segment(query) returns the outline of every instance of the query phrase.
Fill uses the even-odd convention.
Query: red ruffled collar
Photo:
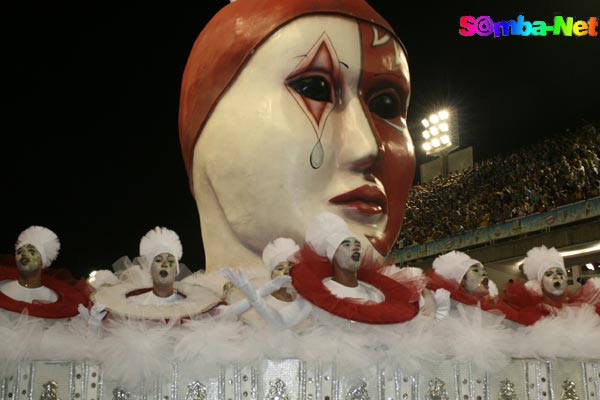
[[[566,290],[562,296],[544,296],[527,287],[523,282],[519,281],[508,282],[502,295],[502,300],[520,309],[527,309],[536,308],[540,309],[544,317],[545,316],[556,313],[563,305],[578,306],[582,304],[589,304],[595,307],[597,313],[600,315],[600,290],[596,288],[590,283],[585,284],[575,291]]]
[[[419,293],[385,275],[381,274],[377,265],[362,265],[358,272],[358,279],[375,287],[383,293],[385,299],[382,303],[362,302],[355,299],[337,297],[328,290],[323,283],[324,279],[333,275],[333,269],[327,258],[320,256],[307,245],[296,254],[297,262],[291,270],[292,283],[299,294],[316,306],[342,318],[359,322],[375,324],[389,324],[405,322],[415,317],[419,309],[418,303]],[[365,255],[364,259],[371,258]]]
[[[61,270],[52,270],[52,272],[44,270],[42,273],[42,284],[55,292],[58,297],[57,301],[50,303],[35,302],[31,303],[24,302],[13,299],[0,292],[0,307],[7,310],[18,313],[26,312],[29,315],[42,318],[55,319],[72,317],[78,315],[78,305],[82,304],[87,307],[89,304],[89,296],[91,289],[84,280],[74,280],[67,271]],[[11,280],[18,280],[18,271],[16,267],[0,266],[0,281]]]
[[[425,271],[427,278],[427,287],[433,290],[436,290],[442,288],[448,290],[451,294],[451,298],[461,303],[474,306],[481,304],[492,302],[491,298],[488,296],[480,296],[468,293],[455,279],[448,279],[437,273],[431,268]]]
[[[441,288],[449,291],[452,299],[463,304],[480,307],[482,310],[503,315],[508,319],[523,325],[531,325],[544,316],[543,310],[538,307],[516,307],[515,304],[511,304],[503,301],[501,297],[495,298],[488,296],[480,296],[468,293],[455,279],[448,279],[438,274],[431,268],[425,271],[428,282],[427,286],[432,290],[436,290]]]

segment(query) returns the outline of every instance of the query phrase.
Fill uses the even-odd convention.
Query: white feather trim
[[[44,330],[44,320],[34,317],[30,317],[26,314],[19,314],[4,310],[0,310],[0,342],[0,378],[6,377],[10,373],[14,373],[20,361],[34,358],[40,347],[41,338],[41,334]]]
[[[394,365],[402,369],[414,371],[421,374],[430,375],[434,366],[446,359],[447,355],[444,351],[444,337],[439,335],[443,332],[437,329],[437,321],[432,317],[419,314],[410,321],[399,324],[375,326],[369,336],[374,340],[380,342],[381,348],[386,350],[382,353],[381,361],[387,365]]]
[[[331,262],[336,249],[343,240],[349,237],[353,237],[356,235],[351,232],[346,223],[342,218],[337,215],[332,213],[325,212],[317,215],[308,225],[305,237],[306,242],[310,244],[319,255],[328,257]]]
[[[40,253],[43,264],[43,269],[51,265],[58,255],[60,248],[60,242],[56,234],[48,228],[40,226],[32,226],[21,232],[15,245],[15,250],[16,250],[24,245],[29,244],[33,245]]]
[[[90,273],[87,281],[95,290],[102,286],[107,285],[113,285],[119,283],[119,279],[117,277],[112,271],[106,270],[95,270]]]
[[[500,369],[509,363],[511,351],[515,340],[512,330],[507,328],[503,323],[505,317],[481,310],[477,307],[456,303],[449,317],[439,321],[436,327],[444,336],[445,354],[457,362],[471,363],[482,370],[489,371]]]
[[[127,294],[138,289],[148,288],[135,283],[122,283],[115,285],[101,287],[92,294],[92,301],[96,304],[101,304],[105,306],[107,311],[112,315],[131,318],[148,319],[157,319],[182,318],[195,316],[203,313],[215,306],[220,300],[218,295],[209,289],[204,287],[191,285],[180,282],[174,282],[174,288],[177,292],[186,296],[184,299],[170,303],[158,305],[148,305],[135,303],[127,299]]]
[[[173,351],[173,341],[172,332],[178,321],[172,319],[169,323],[122,319],[112,319],[105,325],[107,334],[98,343],[97,358],[103,366],[104,372],[107,378],[132,387],[140,384],[144,381],[151,382],[158,378],[165,370],[169,369],[174,360]]]
[[[476,264],[482,264],[478,261],[473,259],[465,253],[457,251],[452,251],[450,252],[435,258],[432,265],[435,272],[448,279],[452,279],[460,283],[470,267]]]
[[[518,333],[520,337],[519,350],[517,357],[554,359],[561,358],[592,360],[600,358],[600,317],[595,311],[594,307],[587,304],[579,306],[564,306],[553,316],[543,318],[532,326],[520,328]]]
[[[97,343],[99,339],[98,335],[88,327],[87,321],[78,317],[70,319],[62,319],[53,321],[43,332],[41,336],[40,347],[36,357],[38,359],[69,360],[82,361],[88,359],[93,359],[96,355]]]
[[[263,262],[269,271],[272,271],[278,263],[286,261],[295,253],[300,249],[293,239],[287,238],[278,238],[267,244],[263,250],[262,257]]]
[[[422,269],[415,267],[407,267],[399,268],[394,265],[388,265],[381,269],[380,273],[388,277],[409,287],[414,288],[420,293],[426,286],[427,282],[427,278]]]
[[[318,322],[304,337],[304,347],[308,346],[311,351],[306,357],[311,361],[318,362],[335,361],[344,370],[344,374],[355,374],[370,363],[378,358],[375,354],[382,349],[377,347],[376,338],[369,334],[369,325],[356,323],[333,316],[327,312],[314,307],[313,312],[314,321],[329,321],[325,323]]]
[[[135,264],[117,274],[118,279],[122,282],[127,284],[136,285],[140,287],[152,287],[153,284],[150,269],[148,266],[142,266]]]
[[[530,249],[527,253],[526,257],[523,262],[523,272],[529,280],[534,280],[541,281],[546,270],[555,267],[559,268],[566,272],[563,258],[556,248],[548,248],[543,245]]]
[[[252,328],[238,321],[228,321],[222,320],[216,321],[213,317],[196,320],[186,321],[177,333],[177,342],[174,348],[174,354],[177,361],[181,362],[185,369],[194,371],[200,376],[214,371],[215,366],[239,362],[245,363],[257,360],[260,356],[260,348],[252,343],[255,336],[259,336],[258,332],[254,332]]]

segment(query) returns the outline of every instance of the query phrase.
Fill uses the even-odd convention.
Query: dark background
[[[227,3],[223,0],[215,0],[186,5],[180,2],[112,6],[87,2],[74,6],[46,3],[3,6],[2,29],[4,129],[1,141],[2,205],[0,209],[0,253],[13,254],[15,241],[21,231],[33,224],[47,226],[58,234],[63,248],[54,266],[67,267],[78,277],[94,269],[107,268],[120,256],[136,257],[142,234],[157,225],[169,226],[180,234],[184,249],[183,262],[195,271],[204,265],[198,214],[188,184],[179,146],[177,124],[180,82],[190,47],[208,19]],[[556,14],[587,20],[600,14],[598,0],[529,1],[513,2],[465,1],[442,5],[427,1],[401,2],[382,0],[368,2],[389,21],[408,48],[413,90],[408,120],[415,146],[419,146],[420,120],[439,107],[449,107],[460,120],[460,146],[473,146],[475,161],[506,152],[574,126],[579,119],[598,120],[600,37],[463,37],[457,34],[461,15],[490,15],[495,21],[513,19],[523,12],[527,20],[551,21]],[[418,162],[428,160],[418,151]]]

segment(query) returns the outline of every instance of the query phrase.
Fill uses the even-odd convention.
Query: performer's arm
[[[238,317],[242,314],[248,311],[252,306],[247,298],[238,301],[230,305],[224,307],[224,311],[221,318],[230,319],[228,318],[234,319]],[[289,282],[289,277],[280,276],[268,282],[260,288],[258,289],[258,293],[261,298],[267,297],[280,288],[286,283]]]

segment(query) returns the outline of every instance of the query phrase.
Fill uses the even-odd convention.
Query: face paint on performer
[[[168,286],[173,284],[177,275],[177,262],[175,258],[172,254],[164,252],[159,254],[154,257],[151,267],[152,278],[154,285],[164,286]]]
[[[542,278],[542,287],[545,292],[551,294],[555,296],[561,296],[565,292],[567,285],[567,278],[565,272],[560,268],[556,267],[552,267],[545,271],[544,275]]]
[[[285,261],[278,263],[273,269],[271,273],[271,279],[275,279],[276,277],[283,276],[288,276],[290,275],[290,271],[293,266],[293,263],[289,261]]]
[[[25,244],[17,249],[15,256],[18,269],[21,274],[31,274],[31,273],[42,269],[43,263],[41,255],[39,251],[31,244]]]
[[[333,260],[340,268],[352,272],[359,271],[363,253],[361,243],[357,238],[349,237],[341,242],[334,254]]]
[[[484,266],[478,263],[470,267],[465,274],[462,282],[463,286],[468,293],[484,296],[489,293],[489,279],[487,273]]]

